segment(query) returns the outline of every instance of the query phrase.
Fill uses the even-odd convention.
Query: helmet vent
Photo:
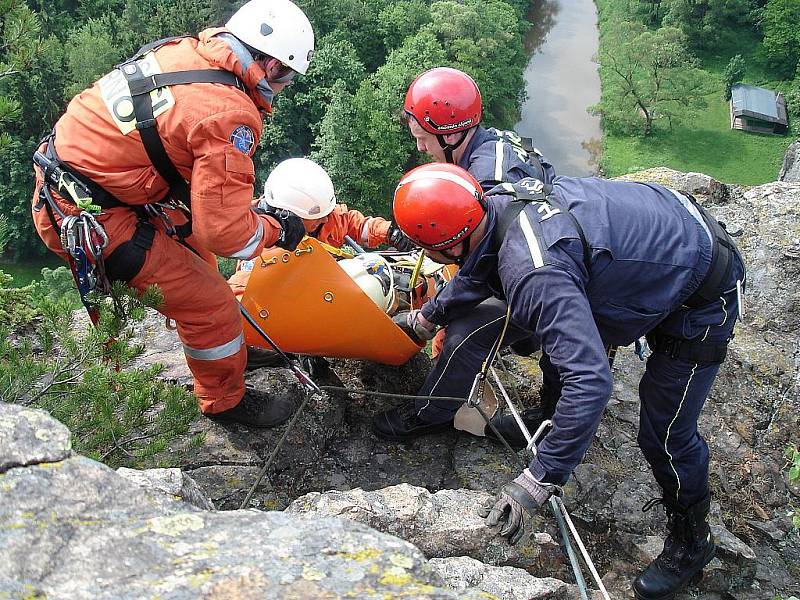
[[[272,27],[266,23],[262,23],[260,28],[260,32],[262,36],[267,36],[273,33],[273,31],[274,31]]]
[[[289,60],[293,60],[294,59],[294,55],[292,54],[290,54],[288,58]]]

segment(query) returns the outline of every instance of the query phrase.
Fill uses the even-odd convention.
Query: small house
[[[747,131],[772,134],[786,134],[788,127],[788,120],[785,100],[782,94],[768,89],[750,85],[739,83],[732,86],[730,105],[731,129],[737,129]]]

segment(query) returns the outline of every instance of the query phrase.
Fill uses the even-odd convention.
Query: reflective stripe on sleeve
[[[255,252],[258,245],[264,237],[264,226],[261,218],[258,218],[258,224],[256,232],[248,241],[245,247],[230,256],[230,258],[234,258],[242,260],[250,259]]]
[[[529,221],[524,211],[519,214],[519,222],[529,248],[534,267],[537,268],[544,266],[544,263],[540,246]]]
[[[242,332],[232,340],[223,344],[207,349],[196,349],[184,344],[183,345],[185,355],[196,360],[209,361],[223,359],[235,355],[240,349],[244,343],[244,334]]]
[[[495,181],[502,181],[505,179],[504,174],[504,142],[498,139],[495,146],[495,172],[494,177]]]

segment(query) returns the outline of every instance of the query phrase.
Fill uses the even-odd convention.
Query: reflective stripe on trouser
[[[491,348],[502,330],[506,313],[506,304],[494,297],[481,303],[466,315],[451,322],[447,326],[443,346],[436,363],[419,392],[419,395],[449,396],[467,398],[473,382]],[[421,419],[430,423],[445,422],[452,419],[462,403],[454,401],[433,401],[417,398],[415,405]],[[510,324],[504,339],[504,346],[530,336],[530,333]]]
[[[719,364],[699,363],[655,353],[648,359],[645,373],[640,382],[639,391],[641,402],[638,443],[666,496],[687,507],[702,499],[708,491],[708,475],[709,453],[706,442],[698,432],[697,423],[700,413],[720,367]],[[736,258],[730,288],[717,302],[693,309],[682,309],[671,314],[659,326],[659,330],[670,336],[686,339],[703,339],[714,344],[730,339],[737,316],[738,305],[734,283],[744,270]]]

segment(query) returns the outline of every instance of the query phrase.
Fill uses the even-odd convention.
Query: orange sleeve
[[[389,222],[379,217],[367,217],[357,210],[349,210],[345,204],[337,204],[318,234],[317,238],[321,241],[336,247],[341,247],[344,243],[344,237],[348,236],[361,245],[365,245],[369,247],[375,247],[386,242],[389,226]]]
[[[203,247],[219,256],[246,259],[259,255],[265,246],[272,246],[277,240],[280,230],[275,220],[256,214],[251,208],[255,175],[251,156],[257,145],[261,130],[261,122],[255,110],[234,109],[212,115],[198,122],[189,132],[187,139],[194,158],[191,179],[191,210],[194,236]],[[238,138],[233,134],[239,132]]]

